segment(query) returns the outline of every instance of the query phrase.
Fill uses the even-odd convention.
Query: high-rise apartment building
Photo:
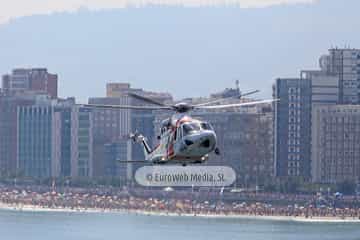
[[[314,107],[312,117],[312,179],[314,182],[329,183],[337,183],[345,180],[360,181],[360,105],[319,105]]]
[[[295,79],[277,79],[274,88],[274,98],[279,99],[279,101],[275,103],[274,116],[274,127],[275,131],[274,138],[275,150],[274,148],[275,170],[276,176],[299,176],[310,177],[310,159],[311,123],[310,119],[311,115],[311,80],[307,79],[293,78]]]
[[[126,96],[129,93],[133,93],[138,95],[147,97],[162,103],[167,102],[172,102],[172,98],[171,94],[167,93],[163,93],[146,91],[140,88],[132,88],[130,84],[128,83],[107,83],[106,88],[106,97],[109,98],[118,98]]]
[[[18,107],[18,145],[17,168],[26,176],[43,178],[52,177],[58,177],[60,174],[61,134],[60,130],[61,122],[60,114],[54,111],[53,106],[41,106]]]
[[[301,72],[301,79],[307,79],[311,81],[311,104],[320,104],[324,105],[331,104],[338,104],[340,101],[340,95],[339,78],[336,74],[332,74],[317,70],[305,70]]]
[[[19,97],[7,96],[0,96],[0,175],[4,176],[13,175],[17,173],[17,160],[18,143],[18,139],[17,108],[23,106],[31,105],[35,103],[34,97],[24,96]]]
[[[106,176],[106,164],[104,160],[105,156],[105,144],[109,144],[114,143],[127,138],[128,135],[131,131],[131,121],[130,110],[94,108],[93,111],[93,122],[94,126],[93,130],[94,140],[93,144],[94,164],[94,176]],[[115,105],[130,105],[130,100],[128,96],[119,97],[92,98],[88,99],[90,104]]]
[[[15,94],[21,94],[25,92],[31,92],[45,94],[49,95],[51,98],[56,99],[58,96],[58,75],[49,73],[46,68],[33,68],[31,69],[14,69],[11,74],[5,75],[2,78],[2,89],[4,93],[8,95]]]
[[[325,55],[320,58],[320,66],[322,70],[326,72],[331,74],[335,74],[339,77],[340,99],[340,104],[360,104],[360,49],[340,48],[333,48],[329,50],[329,54]]]
[[[93,171],[94,171],[93,154],[93,114],[91,109],[76,106],[72,107],[71,124],[71,177],[90,177],[94,176]]]
[[[11,74],[2,76],[2,88],[0,98],[0,175],[21,174],[26,176],[43,178],[48,177],[68,176],[79,177],[93,177],[93,136],[92,132],[93,126],[93,117],[91,109],[75,106],[75,99],[57,99],[57,75],[51,74],[44,68],[34,68],[32,69],[15,69]]]
[[[130,83],[107,83],[106,86],[106,97],[112,98],[115,97],[119,97],[125,95],[127,92],[132,91],[132,92],[141,91],[140,89],[135,89],[130,87]]]
[[[16,171],[26,176],[42,178],[53,177],[93,177],[93,165],[92,148],[93,144],[92,125],[92,114],[90,109],[79,107],[73,104],[75,100],[71,99],[60,101],[52,101],[48,99],[37,100],[30,106],[19,106],[17,109],[17,117],[14,121],[18,127],[12,128],[16,133],[17,150],[16,153]]]
[[[277,79],[274,88],[274,98],[281,99],[275,105],[274,113],[275,135],[275,148],[276,176],[297,176],[310,177],[311,163],[311,132],[312,128],[311,121],[311,114],[313,106],[318,105],[333,105],[339,103],[339,96],[338,77],[334,75],[329,75],[320,71],[303,71],[301,78],[289,79]]]

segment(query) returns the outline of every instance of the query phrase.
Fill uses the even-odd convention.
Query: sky
[[[0,14],[10,16],[12,20],[0,24],[0,75],[10,73],[12,69],[22,67],[46,67],[52,73],[59,74],[59,96],[64,97],[74,96],[81,102],[86,102],[89,97],[100,97],[105,95],[105,86],[107,82],[129,82],[134,87],[154,91],[169,92],[177,99],[187,97],[205,96],[223,89],[235,86],[235,81],[240,80],[240,88],[244,91],[258,89],[262,91],[254,97],[261,98],[270,98],[275,79],[281,77],[298,77],[301,70],[318,68],[318,60],[320,56],[327,53],[329,48],[349,46],[360,49],[360,23],[359,18],[360,0],[339,0],[295,1],[285,1],[292,4],[276,4],[280,1],[238,1],[243,7],[226,6],[222,5],[190,7],[173,6],[159,7],[144,5],[148,1],[142,0],[143,6],[113,8],[111,1],[79,0],[70,1],[66,0],[57,1],[59,5],[47,0],[8,1],[7,5],[0,0]],[[70,11],[85,5],[86,7],[76,11]],[[188,0],[183,3],[193,3]],[[215,4],[216,0],[210,1]]]
[[[94,10],[124,8],[129,6],[140,7],[152,4],[161,5],[167,5],[172,6],[176,5],[193,6],[212,6],[235,5],[246,8],[257,7],[264,7],[273,5],[284,4],[307,3],[313,2],[315,0],[0,0],[0,23],[5,23],[14,18],[25,16],[30,16],[36,14],[50,14],[55,12],[72,11],[77,11],[78,9],[85,8],[92,10]]]

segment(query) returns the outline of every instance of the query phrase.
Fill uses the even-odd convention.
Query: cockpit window
[[[212,128],[210,124],[206,122],[201,122],[203,123],[200,123],[202,129],[205,130],[212,130]]]
[[[185,136],[194,132],[196,132],[200,131],[200,127],[198,123],[186,123],[182,125],[183,129],[183,135]]]

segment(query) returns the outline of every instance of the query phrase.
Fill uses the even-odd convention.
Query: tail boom
[[[148,155],[152,152],[152,150],[148,143],[147,144],[147,139],[143,135],[138,133],[133,133],[135,134],[130,134],[130,140],[131,138],[134,142],[142,144],[143,146],[145,157],[147,159],[148,159]]]

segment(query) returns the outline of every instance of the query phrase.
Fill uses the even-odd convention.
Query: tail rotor
[[[137,131],[134,132],[136,133],[130,133],[129,135],[129,139],[130,139],[135,143],[140,143],[144,141],[145,139],[145,137]]]

